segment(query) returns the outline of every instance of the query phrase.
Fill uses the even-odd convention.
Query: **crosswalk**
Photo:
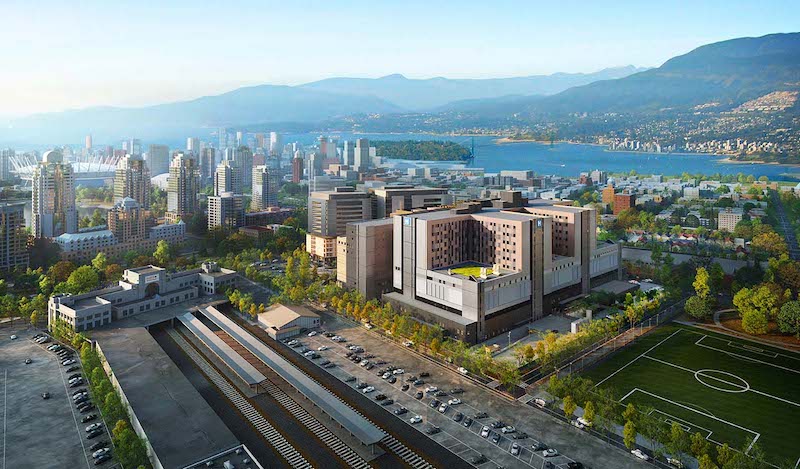
[[[292,467],[300,469],[310,469],[314,467],[261,415],[245,397],[212,367],[206,361],[175,329],[167,329],[168,334],[202,371],[214,385],[218,387],[223,393],[245,417],[267,440],[270,444]]]

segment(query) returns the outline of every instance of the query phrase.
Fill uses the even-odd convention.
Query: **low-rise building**
[[[737,224],[743,219],[743,210],[739,208],[726,208],[718,213],[718,229],[727,231],[733,233]]]
[[[203,295],[214,295],[237,284],[238,274],[234,271],[221,268],[214,262],[204,262],[200,268],[181,272],[171,273],[160,267],[150,265],[125,270],[118,285],[77,295],[61,294],[52,296],[48,303],[48,322],[51,326],[58,320],[70,325],[75,331],[84,331],[109,324],[119,319],[188,301]]]
[[[275,304],[268,308],[265,312],[258,315],[258,322],[267,332],[273,339],[277,340],[298,335],[302,330],[319,327],[320,323],[320,316],[306,308],[302,306]]]

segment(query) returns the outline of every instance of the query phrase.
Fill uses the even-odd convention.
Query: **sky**
[[[800,30],[800,4],[795,0],[658,1],[636,0],[602,1],[476,0],[314,1],[227,0],[223,2],[130,0],[0,0],[0,118],[96,106],[140,106],[181,100],[228,91],[245,85],[266,84],[294,85],[336,76],[378,77],[399,72],[409,78],[490,78],[570,72],[590,72],[621,65],[658,66],[668,59],[707,43],[734,38]]]

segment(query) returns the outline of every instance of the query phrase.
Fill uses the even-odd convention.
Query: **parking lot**
[[[7,328],[0,329],[0,390],[2,401],[0,432],[2,436],[2,468],[35,467],[67,467],[72,468],[95,467],[90,448],[93,443],[110,440],[105,432],[94,439],[87,439],[86,426],[99,420],[84,423],[80,421],[85,414],[81,414],[73,404],[71,395],[79,388],[69,388],[66,370],[61,364],[59,358],[44,348],[52,343],[40,345],[29,339],[37,332],[20,326],[14,330]],[[107,461],[103,467],[113,467],[113,461]],[[42,393],[49,393],[49,399],[43,399]],[[16,340],[9,339],[12,334],[18,336]],[[95,410],[88,413],[99,413]]]
[[[408,412],[398,416],[412,428],[422,432],[465,460],[481,467],[497,467],[567,468],[572,461],[579,460],[588,467],[638,467],[639,463],[623,452],[612,448],[523,404],[506,399],[482,388],[457,373],[433,363],[392,342],[372,334],[364,328],[327,313],[322,313],[324,330],[344,336],[348,342],[337,343],[319,333],[313,337],[302,336],[297,339],[307,348],[316,351],[321,356],[313,361],[319,365],[328,359],[337,366],[326,370],[340,379],[356,378],[348,384],[355,386],[373,386],[375,390],[366,394],[374,398],[381,393],[395,402],[382,407],[392,413],[402,405]],[[442,403],[454,398],[462,399],[462,403],[447,406],[442,412],[429,406],[434,394],[424,392],[432,384],[448,394],[437,398]],[[348,347],[355,344],[365,349],[361,356],[376,355],[367,359],[375,365],[369,369],[347,359]],[[391,383],[377,376],[377,372],[389,366],[404,368],[404,373],[395,376],[397,382]],[[486,436],[481,436],[482,428],[498,422],[515,427],[515,432],[502,433],[502,427],[491,428]],[[560,453],[555,456],[543,457],[543,448],[533,451],[534,446],[552,447]],[[431,376],[421,378],[425,382],[416,386],[406,380],[427,371]],[[423,421],[412,425],[408,420],[418,414]],[[511,454],[513,443],[518,444],[519,454]],[[461,388],[465,392],[453,395],[449,392],[455,388]],[[473,419],[480,412],[488,413],[487,418]],[[521,433],[527,433],[527,438],[513,439]],[[457,413],[462,413],[461,421],[453,421]],[[424,393],[421,399],[416,398],[417,391]],[[474,420],[465,426],[466,417]]]

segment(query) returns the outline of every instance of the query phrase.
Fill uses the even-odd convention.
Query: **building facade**
[[[278,170],[269,168],[266,166],[257,166],[252,168],[252,192],[251,209],[254,211],[262,211],[271,207],[275,207],[279,206],[278,199],[278,193],[280,189],[281,178]]]
[[[72,165],[63,161],[63,156],[59,150],[53,150],[44,153],[42,160],[33,171],[32,186],[32,226],[34,237],[44,237],[53,238],[65,233],[72,233],[77,231],[78,225],[78,217],[76,207],[75,176]]]
[[[29,253],[27,247],[27,236],[25,224],[24,210],[26,205],[24,201],[17,202],[0,202],[0,270],[7,270],[17,268],[26,268],[29,264]]]
[[[336,259],[336,237],[345,235],[347,223],[364,221],[372,219],[372,204],[369,194],[349,187],[339,187],[335,191],[321,192],[312,192],[309,197],[308,213],[309,231],[306,237],[306,244],[307,250],[313,257],[327,262],[331,262]]]
[[[127,155],[118,162],[115,174],[114,185],[114,199],[115,203],[119,202],[126,198],[131,198],[138,202],[142,208],[148,209],[150,205],[150,194],[151,184],[150,171],[144,159],[139,155]]]
[[[418,209],[435,207],[452,204],[454,200],[453,196],[449,194],[447,189],[440,188],[417,187],[410,185],[394,185],[370,190],[373,200],[373,218],[384,218],[400,210],[408,211]]]
[[[208,197],[208,230],[221,229],[227,232],[233,231],[244,225],[244,201],[242,195],[229,192],[224,192],[219,195]]]
[[[125,270],[121,281],[115,286],[78,295],[63,294],[51,296],[48,303],[48,322],[51,327],[58,321],[66,323],[76,331],[84,331],[110,324],[115,321],[139,314],[178,304],[206,295],[214,295],[237,284],[238,274],[234,271],[222,268],[212,262],[204,262],[200,268],[181,272],[171,273],[162,268],[153,265]]]
[[[167,145],[153,144],[148,145],[147,160],[147,165],[149,168],[152,176],[169,172],[170,159],[169,148]]]
[[[375,220],[347,224],[346,235],[337,238],[337,279],[343,286],[360,292],[368,299],[379,298],[382,294],[392,290],[392,264],[389,256],[376,255],[376,253],[391,253],[393,248],[393,236],[394,224],[392,218],[386,218]]]
[[[169,223],[173,223],[191,217],[198,209],[197,195],[200,191],[200,174],[198,165],[196,160],[183,153],[179,152],[174,156],[170,166],[170,173],[168,182],[167,201],[167,210],[165,217]]]

